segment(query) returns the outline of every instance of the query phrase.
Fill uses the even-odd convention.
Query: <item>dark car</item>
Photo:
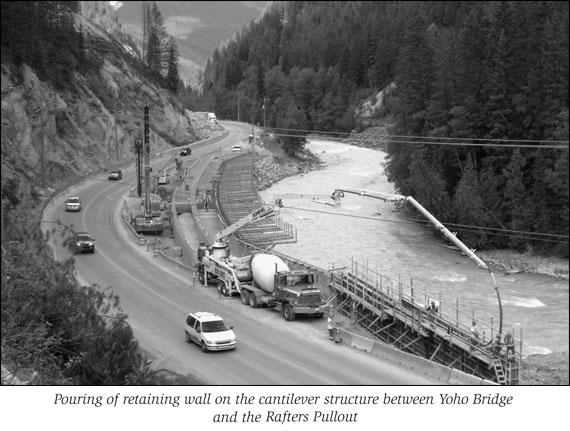
[[[180,151],[180,156],[187,156],[191,155],[191,149],[189,148],[185,148]]]
[[[109,173],[108,178],[110,180],[121,180],[122,178],[122,171],[120,170],[114,170]]]
[[[86,252],[93,253],[95,252],[94,238],[92,238],[90,234],[86,232],[76,232],[73,239],[74,253],[82,253]]]

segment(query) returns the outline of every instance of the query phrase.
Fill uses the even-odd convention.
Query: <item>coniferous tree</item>
[[[409,168],[410,170],[410,175],[401,191],[406,195],[410,195],[416,198],[420,203],[423,206],[437,218],[445,220],[449,219],[450,215],[450,200],[445,188],[445,183],[435,168],[430,165],[427,159],[427,149],[420,145],[412,154]]]
[[[168,66],[166,78],[167,84],[169,89],[173,92],[178,92],[181,82],[179,74],[179,69],[178,64],[179,58],[178,49],[173,37],[171,37],[169,44],[169,53]]]
[[[504,222],[508,229],[518,231],[525,230],[530,218],[529,209],[533,205],[529,205],[527,192],[524,179],[524,168],[526,160],[517,148],[513,153],[509,163],[502,173],[504,178],[505,186],[503,190],[503,207],[505,210]],[[527,241],[515,235],[510,239],[511,247],[521,249]]]
[[[407,133],[413,134],[422,133],[424,126],[426,105],[431,93],[432,73],[431,54],[426,35],[426,24],[420,10],[411,17],[406,27],[399,55],[396,76],[396,81],[398,96],[398,111],[400,115],[401,129]]]
[[[146,49],[146,63],[150,70],[158,75],[162,75],[167,70],[168,62],[168,35],[164,23],[164,19],[160,10],[154,1],[149,11],[149,24]]]
[[[471,155],[468,156],[463,168],[463,175],[459,182],[452,199],[452,209],[454,216],[454,222],[469,227],[465,230],[459,229],[461,238],[469,247],[481,248],[485,246],[488,240],[486,234],[482,232],[478,233],[473,232],[472,226],[491,226],[489,214],[485,209],[485,201],[478,178],[477,170]]]

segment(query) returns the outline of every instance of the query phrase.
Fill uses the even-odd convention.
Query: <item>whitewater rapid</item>
[[[492,280],[487,271],[478,268],[471,260],[455,251],[445,248],[429,229],[405,220],[396,211],[395,204],[367,197],[346,193],[339,208],[325,203],[332,203],[332,199],[322,199],[318,202],[308,198],[291,198],[283,200],[283,207],[279,212],[280,217],[297,229],[297,243],[277,245],[275,250],[324,269],[338,268],[347,265],[352,258],[383,274],[413,281],[415,287],[451,303],[458,300],[461,308],[467,315],[498,322],[498,303]],[[514,329],[516,336],[522,335],[525,345],[524,354],[568,351],[569,293],[567,280],[532,274],[505,275],[501,273],[496,275],[502,301],[505,330]],[[388,181],[383,166],[387,157],[384,152],[330,141],[312,140],[305,147],[322,161],[324,168],[284,179],[259,193],[265,202],[274,202],[276,196],[287,194],[325,194],[330,196],[335,188],[353,188],[388,193],[398,193]],[[421,197],[413,196],[421,204]]]

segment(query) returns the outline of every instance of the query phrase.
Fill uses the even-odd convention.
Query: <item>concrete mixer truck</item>
[[[281,312],[286,321],[292,321],[300,314],[322,318],[327,306],[317,285],[317,274],[308,270],[290,270],[289,266],[280,258],[276,255],[263,253],[238,258],[234,256],[229,255],[227,245],[219,243],[209,247],[201,245],[198,251],[200,264],[199,273],[199,279],[205,285],[213,282],[217,283],[218,292],[222,295],[228,296],[239,295],[243,304],[256,308],[262,306],[271,307]]]
[[[228,244],[222,240],[247,224],[266,218],[273,213],[273,207],[265,205],[244,217],[217,234],[214,242],[210,247],[200,243],[197,258],[198,262],[197,267],[200,282],[206,285],[216,282],[219,294],[226,296],[239,295],[243,303],[252,307],[267,306],[272,307],[281,312],[287,321],[294,320],[297,314],[312,315],[320,319],[323,315],[327,304],[323,302],[321,291],[316,284],[317,280],[317,274],[311,271],[303,270],[290,270],[289,266],[280,258],[274,254],[260,253],[252,256],[236,257],[231,255]]]
[[[326,307],[320,290],[317,285],[317,274],[307,270],[290,270],[289,266],[278,256],[271,254],[260,253],[252,256],[250,261],[251,275],[251,282],[239,284],[239,292],[242,303],[255,308],[263,305],[271,307],[281,312],[286,321],[294,321],[297,315],[310,315],[318,318],[322,318]]]
[[[244,226],[251,223],[262,220],[275,212],[270,205],[265,205],[260,208],[247,215],[216,234],[214,242],[210,247],[202,243],[198,248],[197,261],[198,261],[197,268],[200,282],[206,285],[213,282],[217,283],[219,292],[225,296],[229,296],[239,291],[239,284],[243,281],[247,282],[251,280],[251,272],[249,266],[249,258],[238,258],[230,255],[229,247],[228,243],[223,240]]]

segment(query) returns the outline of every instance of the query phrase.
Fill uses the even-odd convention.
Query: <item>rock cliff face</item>
[[[201,137],[196,134],[188,113],[174,95],[154,84],[143,75],[146,73],[139,60],[129,54],[127,48],[101,28],[78,14],[75,21],[83,30],[87,48],[86,55],[96,59],[97,70],[74,71],[74,83],[63,90],[58,90],[46,82],[42,82],[31,68],[25,64],[14,65],[3,54],[1,67],[2,113],[1,149],[3,204],[6,183],[10,183],[10,192],[20,200],[30,195],[37,196],[75,178],[89,175],[134,162],[134,138],[143,135],[143,106],[148,105],[150,109],[150,140],[152,153],[193,142]]]
[[[93,23],[98,25],[106,31],[111,34],[122,31],[122,26],[113,6],[107,1],[81,1],[80,6],[81,14],[87,19]]]

